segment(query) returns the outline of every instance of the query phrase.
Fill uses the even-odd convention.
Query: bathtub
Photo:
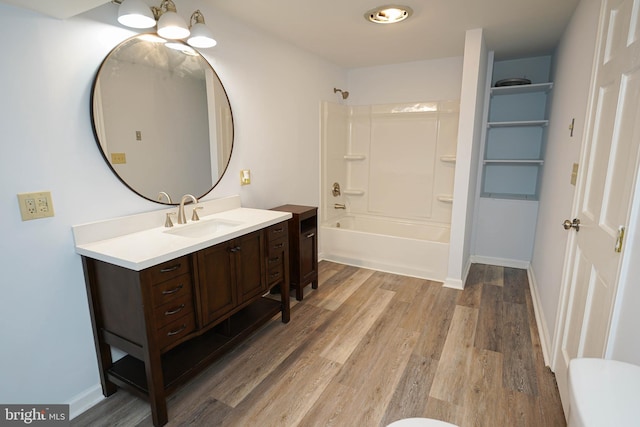
[[[363,216],[348,215],[339,219],[323,224],[320,231],[320,257],[326,260],[393,273],[443,282],[447,276],[450,227],[446,225],[431,224]]]

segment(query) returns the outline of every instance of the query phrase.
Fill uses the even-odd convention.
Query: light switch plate
[[[251,183],[251,179],[250,170],[241,170],[240,173],[240,179],[241,185],[248,185]]]
[[[24,221],[49,217],[54,217],[54,210],[50,191],[43,191],[45,192],[27,193],[21,193],[17,195],[22,219]]]

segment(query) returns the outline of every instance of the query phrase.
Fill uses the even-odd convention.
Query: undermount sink
[[[171,234],[183,237],[198,238],[221,234],[242,225],[242,222],[217,219],[212,219],[208,220],[202,220],[185,225],[165,230],[164,233]]]

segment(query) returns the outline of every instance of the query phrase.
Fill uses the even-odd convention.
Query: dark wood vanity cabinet
[[[118,387],[125,387],[150,401],[154,425],[163,425],[168,421],[166,396],[236,345],[280,311],[284,323],[288,322],[290,314],[288,287],[288,242],[286,221],[140,271],[136,271],[84,256],[82,257],[103,392],[107,396],[115,392]],[[283,290],[280,300],[262,297],[274,286],[280,286]],[[111,356],[111,345],[128,354],[114,363]]]
[[[288,220],[288,225],[290,260],[290,286],[296,290],[296,299],[299,301],[303,299],[303,290],[306,285],[311,284],[313,289],[317,289],[318,285],[317,212],[317,208],[315,207],[288,204],[274,208],[273,210],[292,213],[292,218]]]
[[[262,261],[265,257],[265,246],[264,231],[261,230],[197,252],[198,276],[200,285],[203,322],[205,326],[216,320],[236,307],[240,304],[264,293],[267,288],[266,284],[265,265]]]

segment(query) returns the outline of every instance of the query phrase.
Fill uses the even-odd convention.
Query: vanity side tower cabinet
[[[317,207],[314,207],[288,204],[271,209],[273,210],[292,213],[292,218],[288,220],[288,224],[289,238],[290,280],[291,287],[296,290],[296,299],[300,302],[303,298],[303,289],[306,285],[311,284],[313,289],[318,289],[318,260],[317,237]]]

